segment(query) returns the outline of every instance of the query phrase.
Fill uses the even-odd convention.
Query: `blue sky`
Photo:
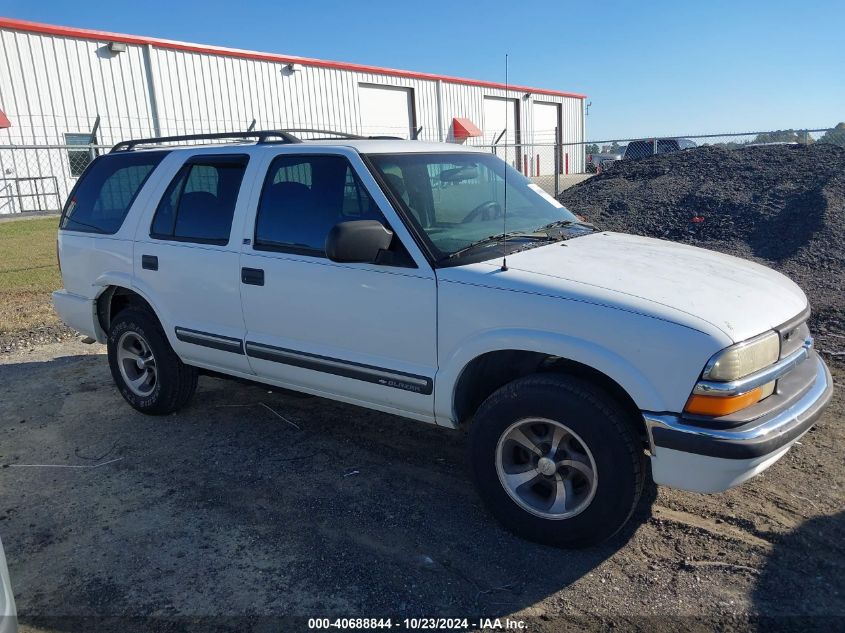
[[[832,126],[845,118],[845,1],[798,2],[773,0],[696,2],[687,0],[626,2],[613,0],[506,2],[440,2],[284,0],[186,2],[178,0],[0,1],[0,14],[10,17],[234,47],[385,66],[502,82],[504,52],[510,53],[510,82],[589,94],[588,139]]]

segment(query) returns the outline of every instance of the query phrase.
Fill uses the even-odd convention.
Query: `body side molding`
[[[426,395],[433,394],[433,380],[427,377],[370,365],[283,348],[247,341],[246,346],[246,354],[250,357],[340,376],[373,383]]]

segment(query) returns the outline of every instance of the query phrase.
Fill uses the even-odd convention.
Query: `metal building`
[[[510,146],[508,159],[527,175],[536,177],[583,171],[583,151],[564,152],[561,147],[584,141],[584,95],[554,90],[500,84],[424,73],[234,49],[0,18],[0,128],[5,114],[10,126],[0,130],[0,146],[52,146],[49,158],[60,198],[86,164],[91,145],[110,145],[127,138],[214,131],[285,128],[322,128],[367,135],[386,135],[484,145]],[[0,149],[0,170],[6,178],[26,179],[32,170],[18,157]]]

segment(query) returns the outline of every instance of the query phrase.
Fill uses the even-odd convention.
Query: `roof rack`
[[[343,139],[356,140],[406,140],[399,136],[377,135],[360,135],[356,134],[323,129],[301,128],[288,128],[280,131],[288,133],[297,134],[306,133],[326,135]],[[311,138],[307,139],[299,139],[303,141],[316,140],[329,140],[318,138]]]
[[[294,134],[318,134],[350,140],[379,139],[404,140],[400,137],[394,136],[364,136],[348,133],[322,129],[302,128],[236,132],[207,133],[136,139],[122,141],[113,146],[110,152],[119,152],[130,151],[141,145],[156,145],[169,142],[210,140],[221,139],[256,139],[258,143],[271,143],[275,142],[288,143],[300,143],[304,141]],[[315,138],[306,140],[328,140]]]
[[[300,143],[300,139],[284,130],[268,130],[264,131],[229,132],[215,133],[208,133],[136,139],[122,141],[113,146],[110,152],[117,152],[130,151],[140,145],[154,145],[169,142],[226,139],[250,139],[255,138],[260,143],[268,142],[268,139],[276,138],[285,143]]]
[[[341,132],[329,130],[308,128],[292,128],[282,130],[286,133],[297,134],[303,133],[320,134],[332,136],[340,138],[353,140],[356,139],[358,140],[367,138],[367,137],[350,133]],[[308,140],[319,140],[317,139],[305,139]]]

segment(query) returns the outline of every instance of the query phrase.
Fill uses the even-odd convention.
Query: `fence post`
[[[554,166],[554,182],[555,196],[559,195],[561,191],[560,188],[560,157],[559,153],[563,148],[556,144],[554,148],[555,157]]]
[[[560,143],[559,132],[559,128],[555,127],[553,152],[554,156],[554,186],[555,196],[560,195],[560,152],[562,152],[562,147]]]
[[[89,158],[91,162],[97,157],[98,153],[97,149],[94,147],[97,142],[97,135],[100,124],[101,118],[97,113],[95,121],[90,134],[89,141]]]
[[[19,208],[19,213],[22,213],[24,210],[23,200],[21,194],[20,185],[20,181],[16,177],[15,182],[18,200]]]

